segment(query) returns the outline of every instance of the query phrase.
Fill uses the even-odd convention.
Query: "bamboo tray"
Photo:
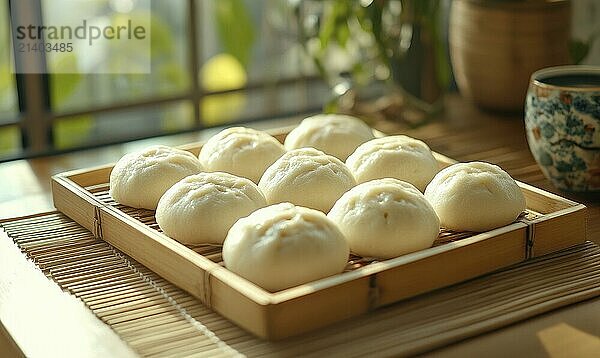
[[[344,319],[362,314],[384,305],[485,274],[498,269],[571,246],[585,241],[585,206],[523,183],[518,183],[526,197],[527,209],[517,221],[507,226],[483,233],[442,231],[432,248],[380,262],[367,260],[352,255],[344,273],[274,293],[268,292],[222,267],[220,247],[212,245],[186,246],[162,234],[155,220],[153,211],[133,208],[118,204],[108,194],[108,183],[113,164],[73,171],[56,175],[52,179],[53,200],[55,207],[93,233],[95,237],[105,240],[177,286],[187,291],[208,306],[243,328],[262,338],[279,339],[303,333]],[[440,154],[434,153],[442,168],[456,162]],[[199,153],[202,144],[196,143],[180,147],[195,154]],[[283,141],[290,128],[271,132],[278,140]]]

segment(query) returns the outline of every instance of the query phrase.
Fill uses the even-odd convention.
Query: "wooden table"
[[[461,161],[484,160],[498,164],[509,171],[515,178],[582,203],[588,205],[587,239],[600,244],[600,194],[577,194],[558,191],[544,177],[535,163],[528,149],[521,115],[498,115],[482,112],[455,94],[447,98],[446,112],[436,120],[416,129],[409,129],[401,124],[392,122],[378,122],[373,125],[385,133],[404,133],[421,139],[428,143],[432,149]],[[532,356],[542,356],[546,353],[560,354],[559,349],[568,348],[569,355],[600,343],[600,299],[593,299],[542,315],[517,324],[452,345],[432,353],[436,356],[454,357],[487,355],[502,356],[513,354]],[[16,161],[0,164],[0,219],[53,210],[50,188],[50,177],[57,173],[116,161],[121,155],[134,149],[157,143],[175,145],[207,139],[216,129],[195,133],[156,138],[50,157]],[[297,123],[300,117],[282,120],[258,123],[251,125],[260,129]],[[4,339],[0,347],[0,352],[6,350],[18,353],[14,345],[6,346],[10,339],[6,331],[12,328],[0,326]],[[29,342],[12,342],[20,345],[33,343]],[[557,339],[562,344],[556,345]]]

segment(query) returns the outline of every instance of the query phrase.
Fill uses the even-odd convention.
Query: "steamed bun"
[[[525,198],[519,187],[512,177],[498,166],[483,162],[470,162],[451,165],[438,173],[427,187],[424,195],[432,205],[441,220],[441,225],[448,229],[480,232],[489,230],[512,223],[526,208]]]
[[[409,182],[422,191],[433,177],[439,170],[438,164],[428,146],[422,141],[403,135],[395,135],[374,139],[359,146],[353,154],[348,157],[346,164],[354,175],[358,183],[363,183],[371,180],[389,177]]]
[[[155,210],[160,197],[174,184],[187,176],[201,172],[203,168],[199,160],[189,152],[161,145],[155,145],[142,150],[124,155],[116,164],[110,173],[109,192],[112,198],[122,204],[134,207]]]
[[[285,139],[285,148],[289,150],[307,147],[313,147],[337,158],[343,161],[361,144],[375,137],[369,126],[359,119],[351,116],[338,114],[320,114],[304,119],[299,126],[292,130]]]
[[[200,151],[199,158],[205,169],[212,172],[217,171],[227,172],[239,176],[247,178],[257,183],[266,169],[285,153],[285,149],[282,144],[269,134],[249,128],[239,127],[233,127],[222,131],[210,138]]]
[[[346,166],[338,159],[313,148],[302,148],[289,151],[280,158],[266,170],[258,185],[264,194],[268,204],[287,202],[319,210],[327,213],[339,197],[357,183]]]
[[[348,191],[337,201],[327,216],[337,224],[348,242],[352,252],[363,257],[391,258],[431,247],[434,241],[438,237],[440,226],[439,220],[433,208],[426,200],[422,193],[411,184],[392,178],[374,180],[360,184]]]
[[[349,248],[342,234],[336,226],[321,212],[287,203],[282,203],[257,210],[248,216],[237,221],[230,230],[223,245],[223,258],[226,268],[269,291],[278,291],[342,272],[346,266],[349,254]]]
[[[189,176],[172,186],[159,201],[156,213],[156,221],[165,234],[178,241],[188,244],[210,243],[219,244],[223,242],[231,226],[240,218],[248,215],[257,209],[266,206],[266,201],[256,185],[248,179],[221,172],[211,172]]]

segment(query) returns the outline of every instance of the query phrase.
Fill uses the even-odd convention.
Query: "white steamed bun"
[[[353,154],[348,157],[346,164],[354,175],[358,183],[363,183],[371,180],[389,177],[409,182],[422,191],[433,177],[439,170],[438,164],[428,146],[422,141],[403,135],[395,135],[374,139],[359,146]]]
[[[306,147],[312,147],[334,156],[343,161],[361,144],[375,137],[370,127],[360,119],[351,116],[338,114],[319,114],[302,120],[299,126],[292,130],[285,139],[285,146],[287,150],[296,149]]]
[[[287,202],[319,210],[327,213],[339,197],[357,183],[346,166],[338,159],[313,148],[301,148],[287,152],[265,171],[258,185],[264,194],[268,204]]]
[[[109,192],[113,199],[122,204],[134,207],[155,210],[160,197],[174,184],[187,176],[201,172],[203,168],[199,160],[192,154],[186,151],[177,149],[162,145],[155,145],[140,151],[133,152],[125,155],[117,162],[110,174]]]
[[[210,138],[202,148],[199,154],[199,159],[206,171],[221,171],[247,178],[257,183],[266,169],[285,153],[285,147],[269,134],[253,129],[241,127],[233,127],[222,131]]]
[[[433,208],[426,200],[422,193],[411,184],[392,178],[387,178],[369,181],[356,186],[346,193],[337,201],[328,215],[338,226],[346,238],[353,253],[365,257],[390,258],[431,247],[439,233],[440,222]]]
[[[211,172],[189,176],[172,186],[159,201],[156,213],[156,221],[165,234],[178,241],[188,244],[210,243],[219,244],[223,242],[231,226],[240,218],[248,215],[257,209],[266,206],[264,197],[256,185],[248,179],[221,172]]]
[[[425,197],[432,205],[439,217],[443,227],[454,230],[482,232],[509,224],[514,221],[526,207],[525,199],[521,190],[512,177],[498,166],[483,162],[470,162],[451,165],[438,173],[427,187],[425,193]]]
[[[342,272],[346,266],[349,254],[349,248],[342,234],[336,226],[321,212],[287,203],[282,203],[257,210],[248,216],[237,221],[230,230],[223,246],[223,258],[226,268],[269,291],[278,291]]]

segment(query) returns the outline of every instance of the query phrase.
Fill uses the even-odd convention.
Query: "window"
[[[13,68],[15,58],[11,35],[9,15],[20,2],[13,1],[12,10],[7,0],[0,0],[0,160],[47,154],[134,139],[227,124],[315,111],[319,110],[328,94],[327,88],[318,78],[299,45],[297,26],[290,3],[277,0],[151,0],[147,9],[141,0],[28,0],[32,5],[26,11],[40,14],[43,23],[56,23],[69,17],[110,24],[118,23],[123,13],[132,19],[150,13],[151,70],[150,74],[61,73],[76,65],[87,64],[96,57],[92,54],[49,52],[44,55],[48,74],[15,74]],[[110,66],[110,63],[94,63],[89,66]]]

